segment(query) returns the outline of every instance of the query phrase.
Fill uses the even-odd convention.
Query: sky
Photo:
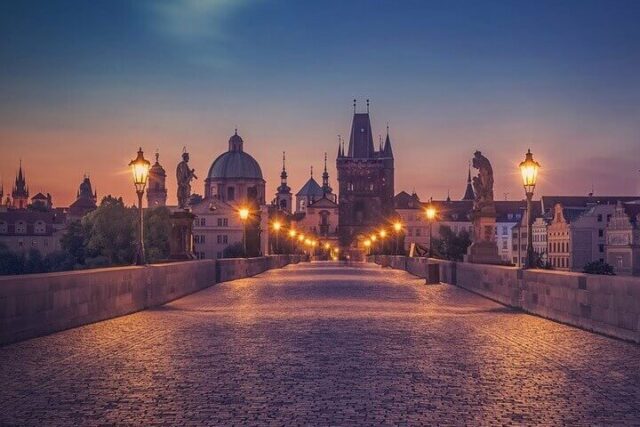
[[[529,147],[542,165],[536,195],[585,195],[593,189],[597,195],[639,195],[640,191],[640,1],[425,1],[170,0],[44,1],[0,2],[0,174],[8,191],[21,159],[31,192],[51,192],[56,206],[70,205],[84,174],[89,175],[100,197],[112,193],[132,204],[136,196],[127,166],[140,145],[151,159],[157,149],[168,174],[169,203],[175,203],[175,168],[186,146],[199,179],[192,190],[202,194],[207,171],[214,159],[228,148],[228,140],[237,126],[246,150],[260,162],[270,198],[279,183],[282,151],[286,151],[290,185],[295,193],[308,178],[311,165],[319,178],[327,151],[332,187],[337,188],[335,165],[338,135],[349,135],[355,97],[361,112],[370,98],[373,133],[385,135],[388,122],[395,155],[396,191],[416,191],[422,200],[463,197],[468,163],[478,149],[494,164],[496,199],[521,199],[524,195],[516,167]]]

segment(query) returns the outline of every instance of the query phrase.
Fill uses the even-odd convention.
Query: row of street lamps
[[[139,221],[138,228],[138,239],[135,262],[137,266],[146,264],[144,245],[143,212],[142,205],[144,193],[148,180],[151,163],[144,158],[143,149],[139,148],[136,158],[129,163],[132,172],[134,184],[138,198]],[[540,164],[533,159],[533,154],[528,150],[523,161],[519,165],[527,202],[526,211],[527,237],[526,268],[533,268],[535,263],[532,240],[532,201]],[[432,225],[437,215],[437,209],[432,205],[428,205],[425,209],[424,213],[429,225],[429,234],[428,257],[433,256],[432,249]],[[316,239],[307,237],[292,228],[288,233],[293,240],[297,237],[297,241],[313,248],[319,243]],[[368,252],[378,239],[384,240],[387,235],[387,231],[383,228],[365,238],[364,244]],[[249,208],[241,207],[238,211],[239,216],[243,223],[243,249],[246,257],[247,249],[246,223],[250,213]],[[402,223],[395,221],[392,226],[395,233],[395,253],[398,253],[398,240],[403,227]],[[276,237],[276,247],[279,247],[279,233],[283,224],[276,219],[271,225]],[[332,256],[340,251],[337,247],[333,248],[329,243],[325,243],[325,249],[329,250]]]

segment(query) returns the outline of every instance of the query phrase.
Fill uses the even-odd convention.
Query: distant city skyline
[[[236,125],[248,151],[259,161],[266,181],[269,202],[279,182],[282,151],[286,151],[290,186],[295,193],[308,178],[311,165],[319,178],[327,151],[331,184],[337,189],[335,162],[339,134],[348,139],[354,97],[362,111],[370,98],[373,133],[384,137],[388,121],[396,159],[396,192],[415,190],[424,201],[430,197],[460,199],[464,193],[468,163],[475,150],[480,150],[492,161],[496,176],[495,199],[523,199],[517,167],[529,147],[543,167],[536,195],[586,195],[593,188],[596,194],[629,195],[640,193],[640,20],[640,3],[628,1],[528,2],[332,2],[212,1],[180,0],[172,1],[116,1],[92,5],[79,1],[44,1],[10,2],[0,5],[0,94],[0,167],[5,193],[9,192],[21,158],[31,192],[51,192],[55,206],[69,206],[85,173],[89,174],[100,198],[108,194],[123,196],[129,205],[136,199],[127,165],[141,145],[151,161],[157,148],[168,175],[169,204],[176,204],[175,168],[185,145],[198,176],[192,191],[203,194],[204,181],[212,161],[225,150]]]

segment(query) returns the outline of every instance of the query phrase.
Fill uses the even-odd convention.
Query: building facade
[[[618,202],[612,216],[606,229],[606,262],[612,266],[617,275],[632,275],[636,276],[640,275],[640,203],[626,203]]]

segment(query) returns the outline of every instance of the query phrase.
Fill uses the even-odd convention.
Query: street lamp
[[[525,155],[525,160],[519,164],[521,174],[526,195],[527,205],[526,223],[527,225],[527,249],[526,264],[525,268],[534,268],[532,237],[532,200],[537,179],[538,172],[540,165],[538,162],[534,161],[530,148]]]
[[[275,244],[276,249],[276,253],[280,252],[279,251],[279,231],[281,228],[282,224],[278,221],[276,220],[272,225],[274,231],[276,236],[276,246]]]
[[[428,253],[428,257],[432,257],[432,225],[437,213],[436,208],[431,205],[430,205],[425,209],[425,214],[429,224],[429,240]]]
[[[367,239],[364,241],[364,245],[367,249],[367,255],[371,254],[370,253],[370,248],[372,243],[370,239]]]
[[[135,261],[136,265],[143,265],[146,263],[144,250],[143,219],[143,214],[142,203],[144,192],[148,179],[150,166],[150,162],[144,158],[142,149],[140,147],[136,158],[129,163],[132,171],[134,183],[138,197],[139,221],[139,240],[138,242]]]
[[[249,216],[249,210],[246,208],[240,208],[238,212],[239,216],[243,223],[243,247],[245,259],[247,257],[246,226],[246,222]]]
[[[397,256],[398,252],[398,248],[399,242],[398,244],[399,239],[399,235],[402,229],[402,224],[399,222],[395,222],[393,225],[394,230],[396,235],[395,244],[395,253]]]

